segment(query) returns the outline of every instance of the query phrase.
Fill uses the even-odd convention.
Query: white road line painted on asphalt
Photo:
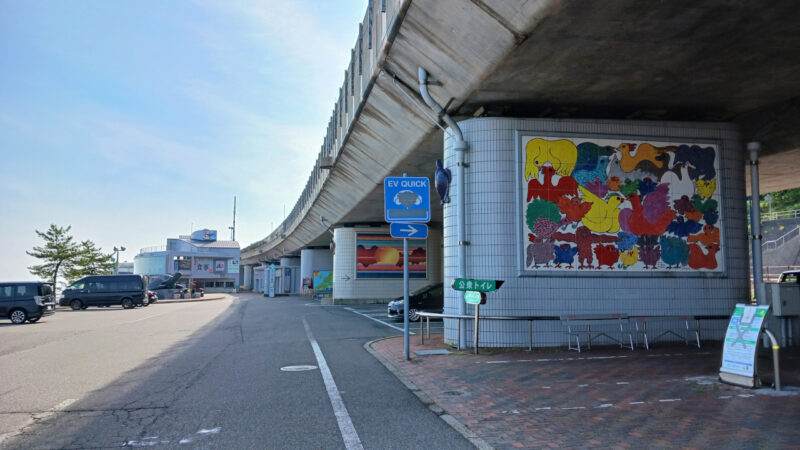
[[[617,385],[627,385],[631,383],[628,382],[616,382]]]
[[[74,399],[66,399],[52,408],[52,411],[58,411],[62,410],[76,401],[78,400]]]
[[[588,384],[581,384],[577,386],[583,388],[583,387],[587,387],[590,385]]]
[[[731,396],[719,396],[718,399],[730,399],[733,397]]]
[[[219,433],[220,429],[219,427],[215,427],[217,428],[209,429],[201,429],[195,433],[198,434],[204,435],[207,434],[215,434]]]
[[[560,409],[565,410],[574,410],[585,409],[587,408],[583,406],[580,406],[576,407],[563,407]]]
[[[303,322],[309,340],[315,355],[332,407],[334,411],[345,446],[349,450],[363,450],[363,447],[349,415],[321,350],[311,331],[310,327],[304,317]]]
[[[632,405],[638,405],[645,404],[645,402],[643,401],[638,401],[634,402],[630,402],[627,404]]]
[[[149,316],[135,320],[126,322],[126,323],[131,324],[129,323],[134,323],[152,318],[164,315],[169,313],[170,312],[166,312],[158,314],[157,314],[150,316]]]
[[[609,403],[605,403],[595,407],[596,409],[603,408],[608,408],[613,407],[613,404]]]
[[[511,362],[512,361],[487,361],[486,364],[507,364]]]
[[[551,407],[539,407],[535,408],[536,411],[545,410],[551,410]]]
[[[660,399],[659,402],[676,402],[682,400],[678,398],[679,399]]]
[[[387,323],[381,320],[379,320],[348,307],[343,308],[356,314],[360,315],[369,319],[375,321],[384,325],[400,331],[403,333],[404,329]],[[409,330],[409,335],[414,335],[415,333]],[[409,325],[410,329],[411,325]]]

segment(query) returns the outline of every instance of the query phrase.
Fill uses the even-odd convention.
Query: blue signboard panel
[[[428,177],[387,177],[384,182],[385,218],[386,222],[430,222],[430,185]]]
[[[394,222],[390,224],[390,233],[393,238],[425,239],[428,235],[428,229],[427,225],[418,223],[408,223]]]

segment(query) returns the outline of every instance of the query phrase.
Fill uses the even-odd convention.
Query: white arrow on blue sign
[[[393,238],[425,239],[428,235],[428,228],[426,224],[412,223],[404,223],[394,222],[390,224],[390,233]]]
[[[430,208],[430,185],[428,177],[387,177],[384,181],[385,222],[420,222],[425,223],[429,222],[431,217]]]

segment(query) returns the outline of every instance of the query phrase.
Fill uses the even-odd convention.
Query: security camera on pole
[[[393,238],[403,238],[403,245],[404,327],[404,360],[409,360],[409,286],[408,249],[408,239],[427,239],[428,231],[426,223],[430,221],[430,185],[428,177],[406,177],[405,173],[402,177],[387,177],[384,181],[385,220],[390,223],[390,233]]]

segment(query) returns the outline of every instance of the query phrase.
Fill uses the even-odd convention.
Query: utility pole
[[[237,240],[235,238],[236,215],[236,196],[234,196],[233,211],[233,223],[231,227],[228,228],[231,230],[231,240],[233,241]]]

